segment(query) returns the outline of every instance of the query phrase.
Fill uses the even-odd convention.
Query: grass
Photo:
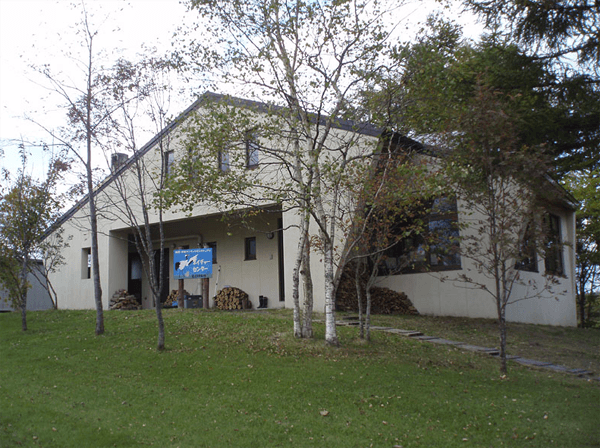
[[[584,369],[595,372],[596,376],[600,375],[600,328],[584,328],[562,327],[513,323],[507,323],[507,330],[508,337],[507,348],[508,354],[537,360],[550,362],[572,368]],[[406,329],[416,329],[426,334],[486,347],[498,347],[499,339],[497,321],[490,319],[472,319],[456,317],[403,316],[374,316],[373,325],[386,325]]]
[[[292,338],[290,312],[234,313],[166,310],[167,350],[158,354],[155,349],[156,325],[152,311],[105,312],[107,333],[95,338],[93,311],[53,311],[29,313],[29,332],[20,332],[18,314],[0,314],[0,447],[111,447],[146,446],[169,447],[312,447],[319,446],[336,447],[485,447],[516,446],[539,447],[599,447],[600,388],[597,384],[568,376],[512,366],[509,378],[499,379],[497,361],[488,357],[378,332],[369,345],[356,339],[357,328],[339,327],[342,348],[329,348],[322,343],[324,328],[317,323],[315,340],[299,341]],[[407,327],[401,319],[397,327]]]

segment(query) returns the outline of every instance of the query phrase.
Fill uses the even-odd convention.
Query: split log
[[[143,308],[135,296],[128,294],[127,290],[122,289],[115,292],[110,300],[109,305],[109,309],[113,310],[117,309],[124,310],[138,310]]]
[[[221,289],[213,299],[215,302],[215,307],[222,310],[239,310],[250,309],[252,308],[252,304],[248,297],[248,294],[238,288],[232,287],[228,287]]]
[[[372,314],[395,314],[418,315],[419,313],[405,293],[391,290],[387,288],[375,287],[371,287],[371,294],[372,299],[371,310]],[[341,311],[345,311],[358,312],[358,299],[357,299],[353,264],[345,269],[339,284],[336,297],[336,308]],[[363,312],[366,305],[366,294],[364,288],[367,279],[364,275],[361,279],[361,285],[363,289]]]
[[[179,299],[179,291],[177,290],[172,290],[163,304],[163,308],[165,307],[169,307],[173,306],[173,302],[178,301]],[[190,295],[185,289],[183,292],[183,296],[185,297]]]

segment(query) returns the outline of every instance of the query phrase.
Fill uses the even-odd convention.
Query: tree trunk
[[[184,280],[179,278],[178,283],[178,308],[183,310],[184,306]]]
[[[310,263],[310,241],[307,235],[305,239],[305,247],[303,252],[302,265],[302,273],[304,289],[303,323],[302,328],[302,338],[312,338],[313,336],[312,320],[313,308],[313,287]]]
[[[507,342],[507,331],[506,327],[505,314],[504,310],[499,311],[499,321],[500,343],[500,364],[501,362],[500,371],[504,376],[507,372],[506,346]]]
[[[210,305],[209,300],[209,279],[207,278],[203,278],[202,281],[202,288],[203,304],[203,308],[205,309],[209,309]]]
[[[507,290],[506,267],[505,263],[503,261],[500,265],[500,277],[497,281],[497,291],[498,317],[500,337],[500,372],[503,376],[507,374],[506,349],[507,339],[506,318],[505,320],[506,307],[508,303]]]
[[[579,308],[579,318],[581,327],[585,327],[586,321],[585,304],[586,300],[585,293],[585,281],[580,281],[579,287],[577,292],[577,296]]]
[[[48,281],[47,282],[48,287],[47,289],[53,304],[53,308],[54,310],[58,310],[58,296],[52,284]]]
[[[299,291],[300,279],[300,273],[303,257],[303,252],[306,246],[305,242],[307,237],[307,228],[306,230],[307,223],[303,217],[300,227],[300,236],[298,244],[298,251],[295,262],[292,279],[293,316],[294,337],[301,338],[303,333],[302,328],[302,318],[300,306],[300,295]]]
[[[27,331],[27,318],[26,314],[27,298],[27,279],[28,261],[27,256],[24,256],[22,262],[21,271],[19,281],[20,282],[19,291],[20,295],[21,315],[22,330],[23,332]]]
[[[372,276],[367,283],[366,290],[366,301],[365,324],[365,337],[367,341],[370,341],[370,321],[371,315],[372,295],[371,291],[373,285]]]
[[[92,189],[91,178],[88,182],[88,193],[90,208],[91,237],[92,241],[91,245],[92,265],[92,271],[94,287],[94,294],[96,309],[96,325],[95,334],[100,335],[104,333],[103,307],[102,298],[102,292],[100,279],[100,275],[98,249],[97,218],[96,214],[95,199],[93,196],[93,187]]]
[[[92,40],[91,38],[88,46],[87,85],[85,98],[86,104],[85,108],[86,116],[85,120],[86,138],[86,158],[85,162],[87,181],[87,189],[90,215],[91,239],[92,270],[94,286],[94,294],[96,309],[96,323],[95,334],[100,335],[104,333],[104,326],[102,296],[102,292],[100,280],[99,258],[98,251],[98,239],[97,214],[93,184],[92,161],[92,143],[93,139],[92,118],[93,106],[92,102],[94,87],[93,89],[92,53]]]
[[[165,339],[164,322],[162,312],[162,304],[159,297],[155,295],[156,307],[156,313],[158,325],[158,331],[157,350],[160,351],[164,350],[165,346]]]
[[[362,305],[362,290],[360,282],[360,274],[361,262],[360,258],[356,261],[355,272],[355,283],[357,298],[358,306],[359,328],[359,337],[364,340],[364,325]]]
[[[339,342],[336,331],[335,310],[334,283],[334,276],[333,249],[332,244],[325,235],[324,252],[324,264],[325,296],[325,340],[328,345],[339,346]]]

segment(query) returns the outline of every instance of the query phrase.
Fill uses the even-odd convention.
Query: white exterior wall
[[[78,211],[75,217],[66,222],[63,226],[65,239],[71,237],[68,247],[63,250],[63,255],[66,264],[59,267],[57,272],[50,277],[58,297],[58,307],[62,309],[95,309],[93,282],[93,277],[85,278],[82,266],[83,249],[91,247],[90,231],[81,226],[89,227],[84,212]],[[107,264],[103,259],[103,254],[107,251],[100,251],[100,263],[101,268]],[[104,248],[105,240],[104,235],[99,235],[99,244]],[[102,284],[103,291],[109,285]],[[108,302],[106,300],[105,308]]]

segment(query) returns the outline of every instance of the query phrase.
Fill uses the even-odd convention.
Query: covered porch
[[[208,247],[213,248],[213,274],[209,281],[209,306],[214,307],[213,298],[220,289],[230,286],[246,291],[253,308],[259,307],[259,295],[268,298],[268,308],[284,308],[283,246],[282,215],[280,209],[268,208],[249,217],[224,219],[223,215],[201,216],[175,220],[164,220],[164,265],[161,273],[157,267],[151,275],[162,275],[164,287],[161,293],[161,303],[165,301],[170,293],[179,288],[179,281],[174,278],[173,253],[174,249],[190,249]],[[108,291],[106,295],[110,297],[117,291],[126,289],[129,294],[135,296],[144,309],[154,308],[156,304],[150,289],[147,274],[143,265],[143,255],[136,250],[134,228],[111,230],[109,241]],[[202,295],[202,279],[185,279],[184,288],[190,295]],[[158,262],[160,242],[158,225],[152,225],[152,231],[155,258]]]

